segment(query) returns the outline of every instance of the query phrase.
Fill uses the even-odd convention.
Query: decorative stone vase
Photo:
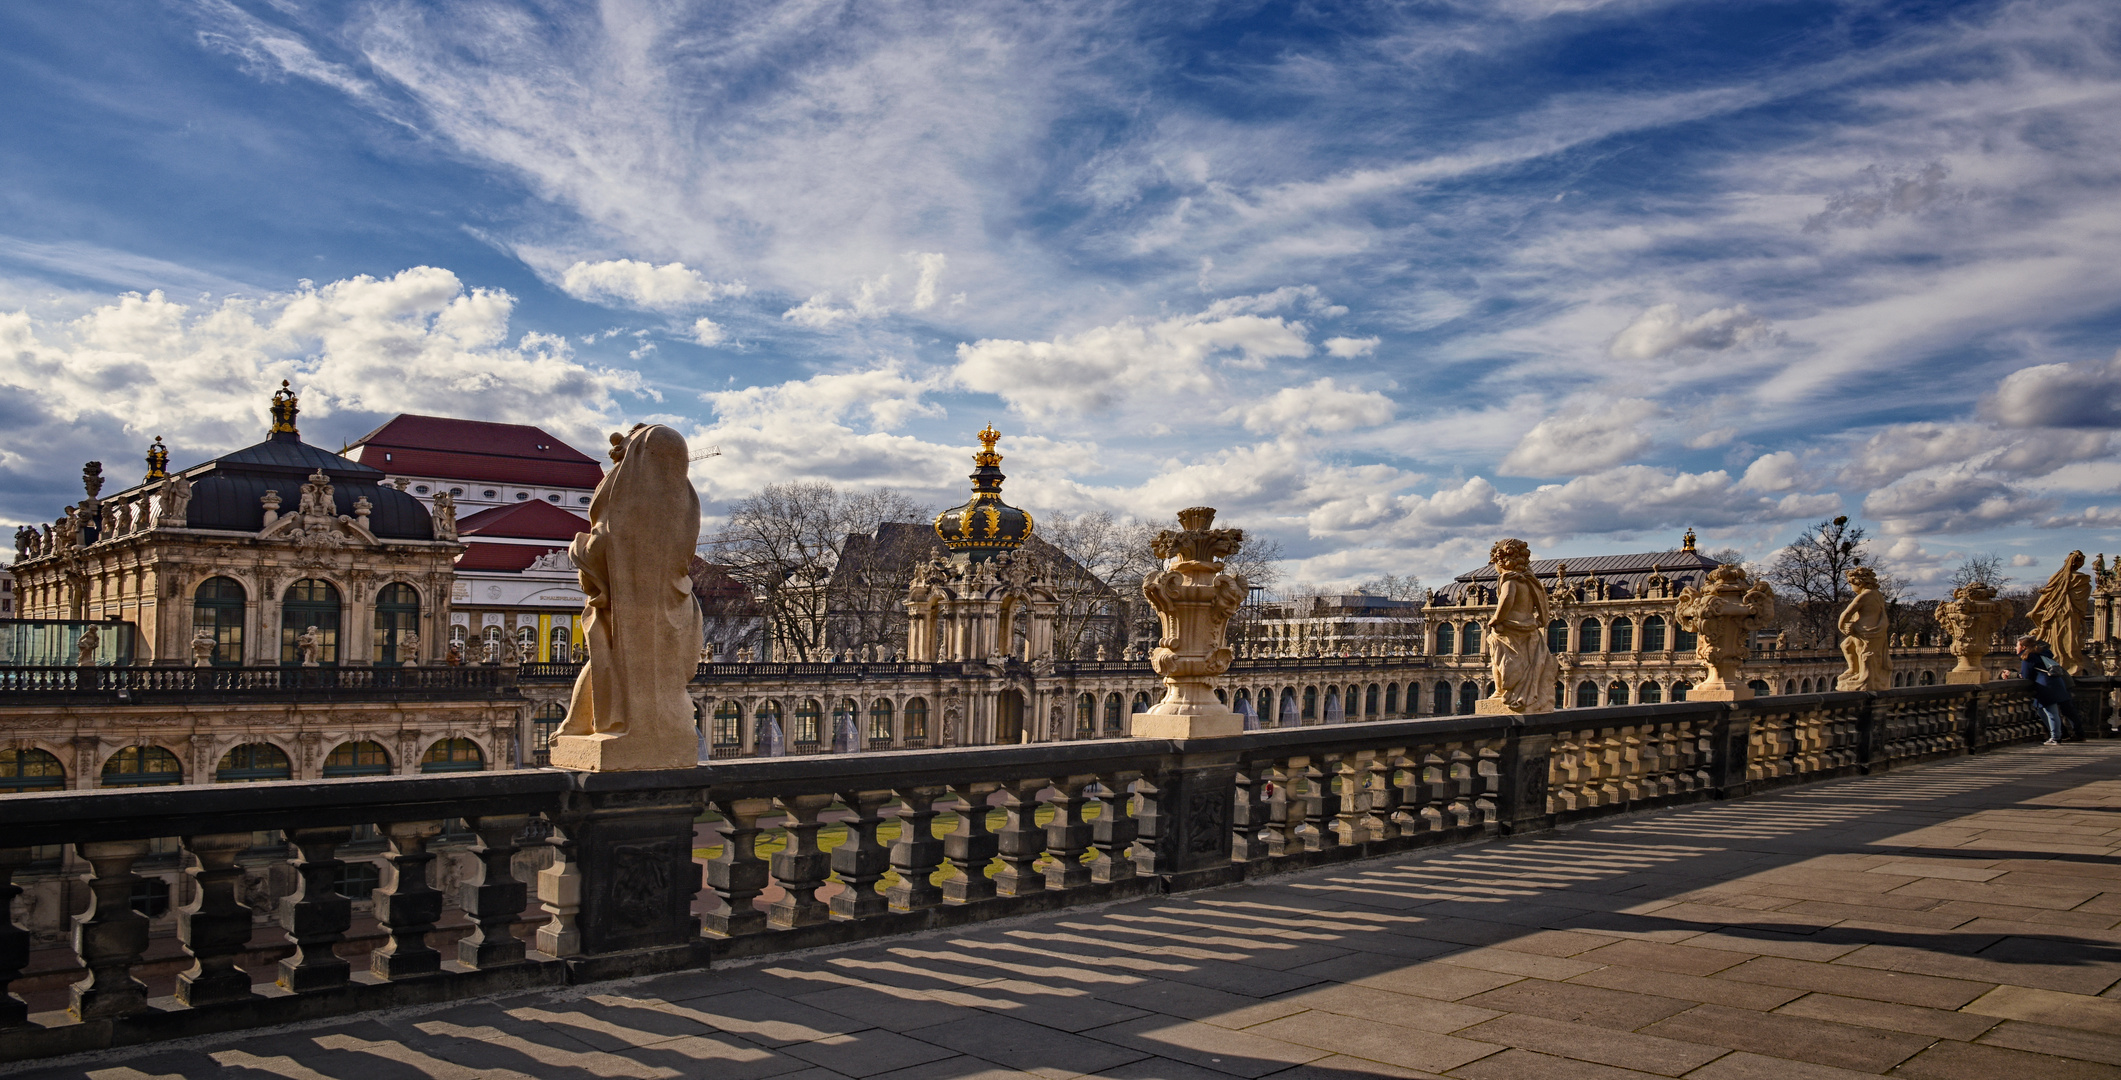
[[[1235,656],[1225,637],[1229,620],[1247,596],[1248,584],[1242,575],[1226,573],[1222,559],[1237,552],[1244,538],[1241,530],[1211,528],[1216,511],[1206,506],[1179,511],[1180,531],[1162,530],[1152,542],[1153,553],[1170,564],[1151,572],[1143,581],[1143,593],[1159,614],[1161,638],[1149,657],[1152,669],[1165,680],[1166,696],[1147,712],[1133,714],[1131,732],[1135,737],[1196,738],[1240,734],[1244,719],[1217,699],[1213,682],[1229,668]]]

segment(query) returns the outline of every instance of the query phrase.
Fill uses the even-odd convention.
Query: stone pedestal
[[[1757,695],[1750,687],[1742,685],[1733,685],[1720,688],[1695,687],[1687,690],[1687,701],[1709,701],[1732,702],[1751,700]]]
[[[549,760],[552,767],[588,771],[623,771],[682,767],[699,759],[697,737],[687,732],[668,732],[598,733],[586,735],[559,736],[552,742]]]
[[[1134,737],[1183,739],[1204,738],[1241,734],[1243,730],[1243,716],[1231,710],[1210,711],[1188,706],[1179,706],[1191,710],[1183,712],[1163,712],[1155,711],[1132,714],[1130,734]]]
[[[1513,716],[1524,715],[1510,708],[1505,701],[1491,697],[1483,697],[1475,702],[1474,715],[1500,715]]]
[[[1983,670],[1976,669],[1967,671],[1953,670],[1947,672],[1944,679],[1945,685],[1969,685],[1980,684],[1989,680],[1989,673]]]

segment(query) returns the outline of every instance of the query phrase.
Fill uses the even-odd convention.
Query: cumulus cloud
[[[1761,455],[1749,465],[1740,480],[1740,487],[1750,491],[1769,492],[1790,491],[1803,481],[1796,455],[1788,450]]]
[[[1985,411],[2003,426],[2017,428],[2090,428],[2113,429],[2121,426],[2121,352],[2104,362],[2043,364],[2020,369],[2005,377],[1992,397],[1985,402]]]
[[[1652,360],[1683,350],[1722,351],[1774,339],[1777,335],[1766,319],[1753,314],[1743,305],[1709,310],[1691,319],[1685,318],[1676,303],[1664,303],[1647,309],[1608,343],[1608,354],[1617,359]]]
[[[1291,432],[1304,430],[1334,432],[1376,426],[1393,419],[1395,405],[1381,393],[1343,388],[1328,376],[1305,386],[1284,388],[1263,402],[1244,412],[1243,426],[1255,432]]]
[[[591,302],[648,310],[671,311],[698,307],[725,296],[743,295],[749,290],[743,282],[714,283],[679,261],[658,266],[629,258],[596,262],[578,261],[561,272],[557,285],[569,295]]]
[[[1505,475],[1541,477],[1575,475],[1611,467],[1641,453],[1653,443],[1649,435],[1640,429],[1640,422],[1658,413],[1658,407],[1645,399],[1633,398],[1593,404],[1581,404],[1542,420],[1526,433],[1500,464]]]
[[[722,344],[726,339],[726,332],[724,327],[705,317],[701,317],[694,322],[691,332],[692,339],[702,346],[713,347]]]
[[[1910,476],[1870,493],[1863,502],[1863,514],[1877,521],[1888,534],[1964,533],[2016,523],[2035,513],[2054,507],[2054,502],[1974,470],[1961,468]]]
[[[1376,350],[1382,340],[1377,337],[1358,338],[1342,336],[1325,339],[1322,345],[1329,355],[1339,358],[1354,358],[1371,354]]]
[[[1211,311],[1198,315],[1150,322],[1131,320],[1045,341],[986,339],[958,346],[954,378],[964,388],[999,395],[1021,414],[1037,419],[1077,416],[1113,409],[1136,393],[1153,387],[1161,394],[1186,391],[1205,392],[1213,386],[1213,360],[1257,368],[1270,360],[1302,357],[1310,353],[1304,324],[1255,314],[1216,315]]]
[[[1557,537],[1591,533],[1618,533],[1696,525],[1707,527],[1801,519],[1833,512],[1840,507],[1839,497],[1791,492],[1778,499],[1747,490],[1722,470],[1694,474],[1636,464],[1578,477],[1560,485],[1545,485],[1525,494],[1505,497],[1505,526],[1531,536]]]
[[[801,326],[821,330],[856,321],[880,318],[892,314],[895,306],[892,274],[887,273],[858,281],[849,302],[843,306],[835,306],[831,292],[813,294],[801,304],[784,312],[782,318]],[[937,287],[948,261],[944,254],[913,252],[905,257],[915,265],[916,277],[905,306],[912,311],[924,311],[934,307],[937,301]]]
[[[1503,519],[1504,509],[1502,493],[1483,477],[1474,476],[1455,488],[1440,489],[1426,497],[1416,497],[1410,500],[1409,517],[1418,524],[1440,528],[1451,528],[1495,524]]]
[[[798,479],[930,489],[963,472],[964,453],[897,431],[916,419],[941,417],[942,408],[927,398],[936,388],[933,381],[888,365],[858,371],[821,373],[802,380],[702,394],[716,418],[696,432],[692,441],[719,444],[725,453],[695,467],[695,477],[711,499],[733,498],[769,484]]]

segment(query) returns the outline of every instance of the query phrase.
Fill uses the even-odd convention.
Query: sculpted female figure
[[[1493,696],[1477,702],[1476,711],[1482,714],[1532,714],[1553,711],[1553,687],[1558,678],[1558,665],[1546,646],[1546,629],[1551,617],[1547,594],[1529,570],[1530,552],[1526,542],[1514,538],[1498,541],[1491,549],[1491,563],[1498,572],[1497,607],[1487,621],[1487,646],[1495,689]]]
[[[587,658],[576,682],[568,714],[554,741],[550,760],[554,766],[592,771],[684,767],[698,763],[692,703],[685,689],[696,668],[703,622],[688,572],[699,523],[699,499],[687,476],[687,449],[682,435],[665,425],[638,425],[622,440],[614,434],[613,466],[592,496],[589,532],[577,534],[569,548],[586,599],[582,626]]]
[[[2037,637],[2049,644],[2055,659],[2069,675],[2082,675],[2086,628],[2089,617],[2092,582],[2090,576],[2081,572],[2085,559],[2083,551],[2072,551],[2062,566],[2040,590],[2029,613]]]
[[[1847,668],[1837,680],[1837,691],[1882,690],[1892,687],[1888,644],[1888,609],[1884,596],[1879,590],[1876,572],[1871,567],[1858,566],[1847,571],[1847,581],[1857,591],[1837,620],[1837,630],[1844,635],[1842,646]]]

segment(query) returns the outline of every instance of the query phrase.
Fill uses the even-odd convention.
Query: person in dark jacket
[[[2056,745],[2064,739],[2069,730],[2064,712],[2074,712],[2070,707],[2070,691],[2067,676],[2056,662],[2044,643],[2030,636],[2023,636],[2016,641],[2016,650],[2021,662],[2020,676],[2032,686],[2034,699],[2045,715],[2051,735],[2044,745]]]

